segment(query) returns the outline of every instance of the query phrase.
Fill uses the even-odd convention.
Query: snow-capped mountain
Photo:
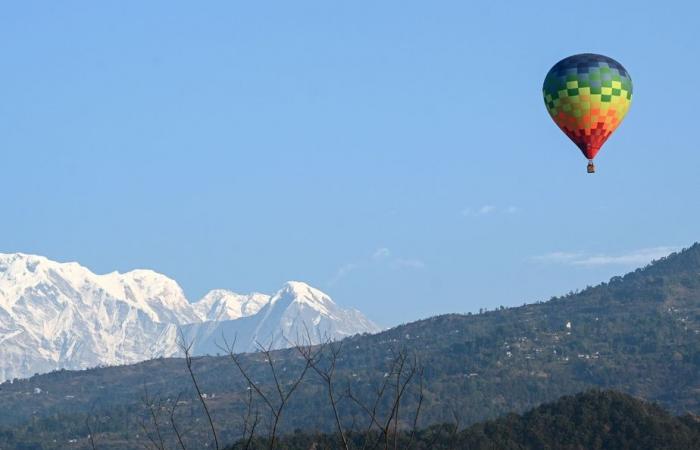
[[[261,294],[240,295],[226,290],[213,290],[196,303],[190,303],[177,283],[164,275],[148,270],[136,270],[125,273],[96,274],[76,263],[59,263],[40,256],[21,254],[0,254],[0,381],[17,377],[24,377],[61,368],[76,369],[104,365],[127,364],[161,356],[180,355],[177,340],[180,328],[193,341],[196,354],[217,353],[216,338],[224,335],[231,339],[236,335],[239,351],[253,350],[256,342],[278,348],[287,346],[306,325],[316,340],[322,335],[335,339],[356,333],[380,331],[378,327],[357,311],[340,308],[325,294],[301,282],[289,282],[273,296]]]
[[[241,295],[230,291],[219,289],[211,291],[200,300],[193,305],[197,313],[202,320],[209,321],[232,320],[237,319],[255,314],[270,300],[270,296],[265,294],[255,293],[247,295]]]
[[[299,343],[307,343],[310,337],[312,342],[317,343],[328,338],[338,339],[362,332],[379,332],[380,328],[363,316],[359,311],[340,308],[328,295],[304,283],[291,281],[285,284],[282,289],[269,299],[256,314],[234,320],[191,324],[183,327],[187,340],[194,343],[194,351],[198,354],[213,354],[220,352],[224,336],[231,344],[235,336],[236,345],[235,350],[241,352],[254,351],[261,347],[283,348]]]

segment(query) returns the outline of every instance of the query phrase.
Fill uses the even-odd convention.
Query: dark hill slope
[[[455,434],[454,425],[437,425],[418,431],[412,441],[410,432],[401,432],[398,442],[398,448],[413,448],[417,450],[449,450],[453,449],[486,450],[596,450],[600,449],[615,450],[686,450],[700,448],[700,420],[695,416],[676,417],[657,406],[614,391],[590,391],[573,396],[565,396],[554,402],[540,406],[521,415],[513,414],[494,420],[475,424]],[[284,437],[278,447],[288,450],[333,449],[338,447],[338,436],[331,434],[319,435],[299,433]],[[377,434],[358,433],[349,435],[354,448],[361,448],[364,441],[377,442]],[[264,448],[267,443],[263,438],[253,442],[253,449]],[[231,446],[231,450],[237,450],[245,447],[246,441]]]
[[[622,449],[651,450],[700,448],[700,424],[696,416],[686,415],[676,418],[657,406],[614,391],[592,391],[574,396],[566,396],[555,402],[543,405],[522,415],[511,414],[496,420],[475,425],[461,433],[454,448],[542,449]]]
[[[406,324],[375,335],[358,336],[345,340],[336,373],[340,392],[349,383],[358,394],[368,399],[385,373],[393,351],[404,348],[418,355],[425,367],[425,391],[421,427],[452,420],[452,411],[459,411],[463,425],[513,412],[521,412],[548,401],[594,387],[615,389],[656,402],[675,413],[700,412],[700,244],[684,251],[595,287],[545,302],[473,315],[445,315]],[[66,439],[85,435],[84,417],[89,410],[109,417],[102,427],[123,439],[133,439],[138,427],[134,422],[144,410],[141,403],[145,385],[150,393],[172,399],[183,390],[185,396],[180,410],[190,422],[203,416],[193,397],[183,360],[166,359],[129,366],[47,374],[0,386],[0,445],[3,427],[14,427],[13,434],[41,430],[37,439]],[[216,397],[207,401],[223,433],[232,441],[237,433],[244,402],[245,384],[227,357],[195,358],[194,367],[203,391]],[[298,390],[280,427],[284,431],[298,429],[331,429],[334,423],[321,386],[311,374]],[[254,379],[268,386],[272,378],[261,354],[251,354],[243,358]],[[274,361],[282,370],[282,378],[294,372],[301,362],[295,350],[274,352]],[[354,412],[348,402],[341,403],[341,412],[348,417]],[[415,394],[402,404],[410,410]]]

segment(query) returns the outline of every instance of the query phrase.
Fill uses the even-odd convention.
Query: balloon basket
[[[592,161],[589,161],[588,165],[587,166],[587,173],[592,174],[590,173],[595,173],[595,166]]]

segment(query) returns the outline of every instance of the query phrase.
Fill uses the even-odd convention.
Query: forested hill
[[[545,302],[477,314],[440,316],[400,326],[378,334],[357,336],[344,340],[335,374],[338,392],[343,393],[348,386],[368,403],[385,375],[396,351],[403,349],[417,356],[424,369],[424,396],[419,423],[421,428],[454,420],[455,411],[464,425],[528,409],[557,398],[596,387],[611,388],[655,402],[674,413],[700,412],[700,244],[601,285]],[[100,422],[103,449],[112,441],[121,440],[114,448],[127,448],[125,442],[137,442],[134,447],[142,447],[136,420],[144,414],[144,390],[161,397],[168,404],[182,391],[181,419],[193,424],[204,417],[193,392],[182,359],[161,359],[135,365],[74,372],[62,371],[0,386],[0,448],[3,443],[3,429],[12,430],[10,439],[54,440],[84,439],[86,414],[108,418]],[[239,435],[241,416],[245,408],[246,383],[229,358],[223,357],[195,358],[192,364],[222,437],[232,443]],[[318,376],[310,371],[293,396],[279,425],[281,431],[334,429],[333,415]],[[241,360],[253,379],[273,392],[268,362],[262,354],[247,354]],[[274,352],[272,356],[283,383],[297,373],[302,362],[296,349]],[[339,402],[340,414],[349,426],[361,413],[349,400]],[[401,403],[406,412],[413,410],[418,397],[414,389]],[[207,436],[206,426],[194,427],[190,435]],[[410,425],[410,415],[404,414],[402,426]]]
[[[589,391],[573,396],[565,396],[554,402],[540,406],[523,414],[510,414],[502,418],[473,425],[464,430],[456,431],[454,423],[435,425],[418,431],[412,436],[413,430],[406,430],[398,436],[398,448],[413,448],[417,450],[448,450],[457,449],[482,450],[597,450],[601,449],[668,450],[684,450],[700,448],[700,418],[692,415],[674,416],[657,406],[615,391]],[[337,434],[323,434],[297,433],[283,438],[279,447],[289,450],[326,449],[337,449],[339,441]],[[377,432],[349,434],[352,448],[363,448],[363,443],[379,441]],[[264,439],[257,439],[248,448],[264,448],[267,443]],[[237,450],[245,448],[247,440],[233,445],[230,450]]]

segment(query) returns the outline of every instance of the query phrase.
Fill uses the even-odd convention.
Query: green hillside
[[[342,398],[349,385],[353,393],[366,403],[371,401],[398,350],[417,357],[423,369],[423,398],[418,428],[459,420],[462,426],[529,409],[560,397],[594,388],[613,389],[655,402],[675,414],[700,411],[700,244],[696,246],[603,284],[545,302],[477,314],[439,316],[399,326],[380,334],[359,336],[345,340],[337,362],[334,387]],[[197,443],[210,438],[202,410],[194,394],[182,359],[162,359],[124,367],[101,368],[77,372],[62,371],[0,385],[0,449],[21,442],[38,442],[45,448],[69,448],[87,445],[86,417],[93,417],[101,448],[143,448],[144,433],[138,421],[148,416],[142,400],[145,388],[151,397],[162,398],[164,410],[181,394],[175,419],[189,426],[188,438]],[[193,366],[222,441],[233,442],[240,437],[242,418],[246,410],[246,382],[228,357],[195,358]],[[299,430],[333,430],[335,422],[322,381],[310,371],[292,397],[279,424],[280,432]],[[304,362],[295,349],[273,352],[273,360],[283,385],[298,372]],[[242,356],[242,363],[255,381],[274,394],[269,367],[262,353]],[[409,428],[419,396],[415,379],[401,404],[404,412],[399,428]],[[343,397],[338,406],[345,428],[363,414],[357,404]],[[379,411],[386,411],[390,404],[388,400],[379,403]]]

